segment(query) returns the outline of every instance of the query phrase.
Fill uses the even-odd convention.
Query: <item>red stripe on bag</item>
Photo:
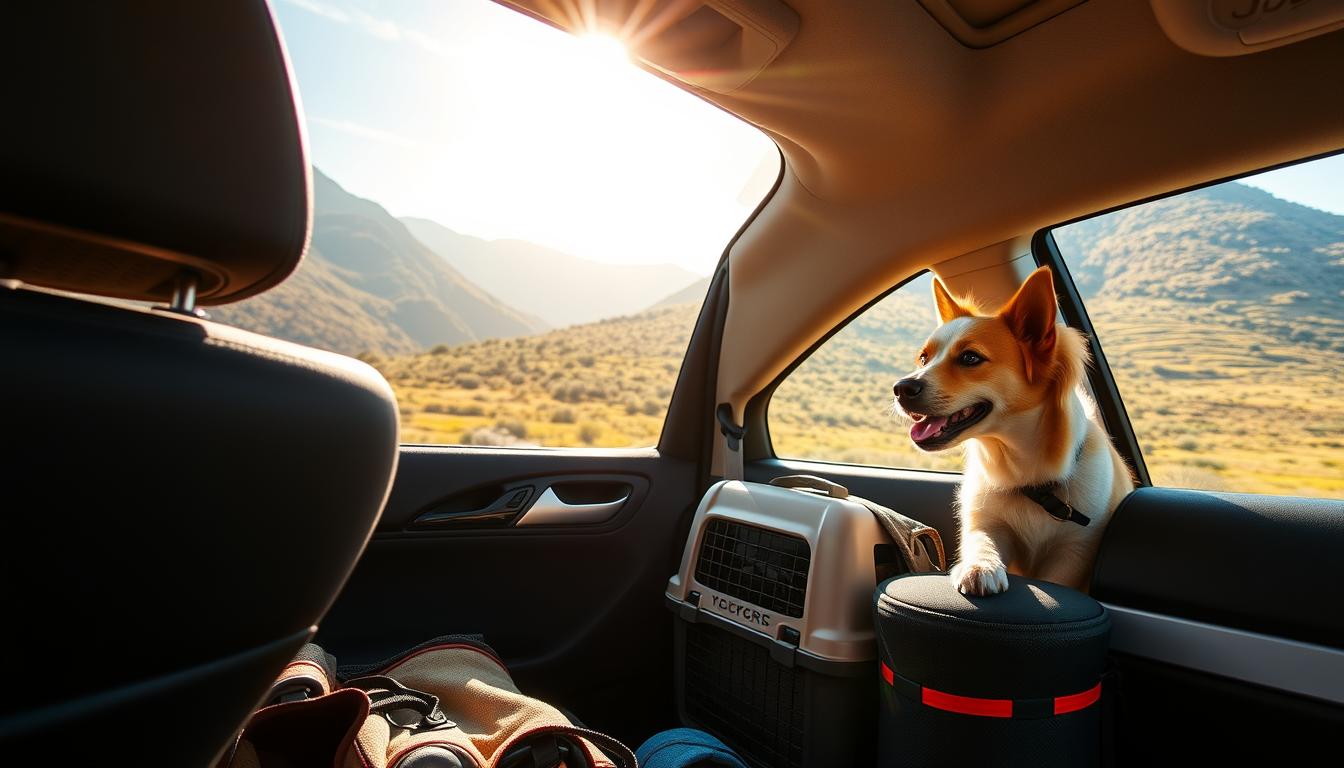
[[[1100,698],[1103,686],[1099,683],[1092,688],[1080,693],[1054,698],[1054,714],[1059,715],[1078,711],[1086,708],[1097,702]]]
[[[921,687],[921,702],[928,706],[956,713],[989,717],[1012,718],[1013,702],[1008,699],[988,699],[953,695],[925,687]]]
[[[888,685],[894,685],[894,671],[883,662],[880,662],[880,670],[882,678]]]

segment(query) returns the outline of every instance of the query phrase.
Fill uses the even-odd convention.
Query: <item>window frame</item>
[[[1055,274],[1055,286],[1060,310],[1069,326],[1076,328],[1086,334],[1093,361],[1088,368],[1088,376],[1099,411],[1105,426],[1121,456],[1129,463],[1139,486],[1153,486],[1142,454],[1141,448],[1097,334],[1091,322],[1082,299],[1053,236],[1055,229],[1101,216],[1235,181],[1263,173],[1304,164],[1344,154],[1344,148],[1334,150],[1257,168],[1212,180],[1157,194],[1076,217],[1038,229],[1031,239],[1031,253],[1037,264],[1050,266]]]
[[[892,294],[932,270],[926,267],[908,276],[868,301],[819,338],[781,372],[764,388],[749,400],[744,415],[746,431],[743,441],[743,455],[745,461],[767,460],[785,460],[848,467],[868,467],[881,470],[894,470],[927,473],[942,476],[961,476],[963,472],[944,470],[849,463],[802,457],[781,456],[777,454],[770,434],[768,417],[769,407],[777,388],[800,366],[833,337],[847,327],[859,317]]]
[[[1130,419],[1102,346],[1079,293],[1052,234],[1053,229],[1076,220],[1037,231],[1031,240],[1031,253],[1037,265],[1048,265],[1054,274],[1054,283],[1059,309],[1069,327],[1076,329],[1085,335],[1092,360],[1086,369],[1089,384],[1103,424],[1115,447],[1132,471],[1138,486],[1152,486],[1151,479]]]

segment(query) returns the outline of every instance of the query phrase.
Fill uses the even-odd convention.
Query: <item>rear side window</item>
[[[906,430],[892,419],[893,383],[912,369],[919,348],[938,323],[932,295],[932,275],[924,272],[873,304],[823,343],[780,383],[770,400],[768,418],[770,438],[776,455],[786,458],[889,467],[960,471],[962,462],[960,452],[925,453],[914,447]]]
[[[311,248],[298,271],[274,291],[210,312],[218,321],[361,358],[381,371],[397,393],[404,442],[502,446],[611,447],[651,446],[657,442],[691,332],[717,262],[728,242],[778,177],[779,150],[761,131],[633,65],[617,38],[570,36],[490,0],[443,1],[281,0],[273,3],[302,96],[313,165],[314,223]]]
[[[1113,374],[1154,484],[1198,489],[1344,498],[1344,155],[1338,155],[1134,206],[1054,229],[1052,235],[1081,296]]]

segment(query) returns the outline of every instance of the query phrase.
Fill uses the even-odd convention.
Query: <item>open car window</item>
[[[299,271],[273,292],[210,311],[215,320],[360,358],[384,373],[399,397],[403,442],[527,446],[648,446],[656,443],[697,312],[725,245],[775,182],[779,166],[778,148],[757,129],[634,66],[616,40],[599,36],[575,37],[487,0],[442,3],[279,0],[275,5],[306,112],[315,195],[313,243]]]
[[[1056,228],[1051,232],[1083,301],[1118,388],[1154,484],[1199,489],[1344,498],[1344,193],[1344,156],[1337,155],[1156,200]]]

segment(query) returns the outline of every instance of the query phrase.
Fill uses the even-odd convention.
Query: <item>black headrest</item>
[[[64,290],[143,300],[167,299],[184,268],[197,274],[199,303],[218,304],[250,296],[278,283],[295,269],[306,247],[310,228],[310,181],[303,129],[286,56],[270,10],[264,1],[193,2],[153,0],[131,4],[46,0],[13,4],[0,13],[0,75],[5,83],[0,131],[0,276]]]

